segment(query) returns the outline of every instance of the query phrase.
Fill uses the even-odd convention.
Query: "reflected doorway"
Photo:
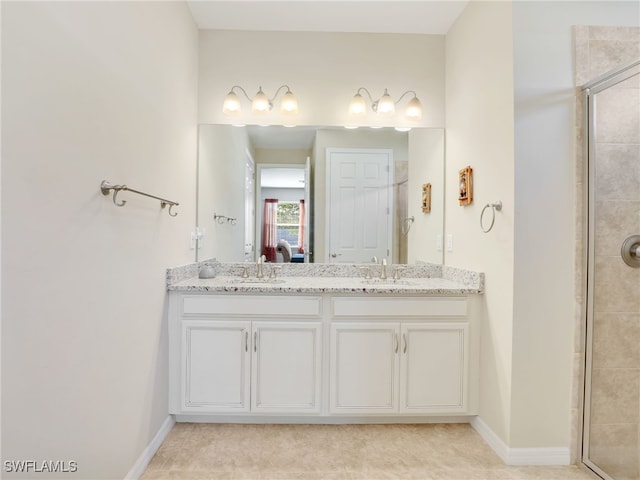
[[[309,189],[310,158],[304,165],[289,164],[258,164],[256,179],[256,220],[255,227],[256,259],[261,255],[265,255],[266,261],[277,263],[307,263],[312,262],[309,229],[311,209]]]

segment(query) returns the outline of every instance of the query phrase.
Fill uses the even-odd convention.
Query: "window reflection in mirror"
[[[263,252],[263,223],[265,197],[297,203],[300,210],[300,200],[306,200],[302,228],[305,239],[299,240],[284,232],[274,234],[277,240],[286,240],[291,250],[289,261],[331,262],[326,246],[327,230],[327,148],[393,149],[393,179],[387,187],[392,198],[392,245],[387,261],[395,263],[414,263],[418,261],[442,264],[442,249],[437,247],[443,236],[444,176],[444,130],[419,128],[406,132],[398,132],[391,128],[347,130],[341,127],[237,127],[229,125],[201,125],[199,131],[197,194],[197,226],[202,234],[196,250],[196,260],[215,258],[220,261],[232,262],[253,261]],[[306,198],[298,191],[290,198],[282,193],[267,195],[260,188],[261,171],[285,172],[289,169],[305,172],[307,162]],[[431,183],[431,212],[422,213],[422,185]],[[213,219],[214,213],[239,219],[235,225],[216,224]],[[277,223],[295,230],[295,222],[290,218]],[[300,216],[298,212],[298,239],[301,231]],[[282,255],[276,255],[276,261],[283,261]]]

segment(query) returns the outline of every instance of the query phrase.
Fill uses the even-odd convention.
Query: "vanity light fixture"
[[[270,99],[263,91],[261,86],[255,96],[251,99],[243,88],[239,86],[233,86],[230,91],[225,97],[223,105],[223,113],[230,115],[236,115],[240,113],[241,109],[241,103],[239,98],[235,91],[239,91],[251,102],[253,114],[264,114],[272,110],[274,101],[282,89],[287,88],[280,103],[280,111],[286,115],[292,115],[298,113],[298,103],[296,98],[288,85],[281,85],[276,91],[275,95]]]
[[[407,95],[413,95],[413,97],[408,103],[404,113],[406,118],[413,121],[418,121],[422,119],[422,105],[414,91],[405,91],[395,103],[385,87],[383,95],[379,99],[374,100],[369,91],[365,87],[360,87],[352,99],[349,106],[349,114],[356,117],[361,117],[366,115],[367,109],[366,101],[360,92],[365,92],[371,103],[371,109],[377,114],[384,117],[388,117],[395,114],[395,106]]]

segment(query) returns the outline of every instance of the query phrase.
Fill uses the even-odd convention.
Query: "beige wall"
[[[577,251],[576,238],[582,234],[575,229],[576,175],[574,156],[575,94],[573,78],[574,66],[572,26],[589,24],[608,25],[637,25],[640,20],[640,5],[636,2],[517,2],[513,2],[515,121],[515,231],[512,418],[510,444],[514,447],[564,446],[574,442],[577,435],[571,425],[574,343],[577,337],[574,326],[575,304],[574,268]]]
[[[480,385],[480,417],[504,442],[509,443],[509,428],[511,409],[514,240],[513,227],[514,210],[513,73],[512,8],[509,2],[471,2],[448,33],[446,47],[447,107],[445,233],[453,236],[453,252],[445,252],[445,264],[484,272],[486,276],[485,311],[481,334]],[[458,204],[458,171],[469,164],[474,170],[474,200],[472,205],[464,207]],[[483,233],[478,222],[484,204],[497,200],[503,201],[503,210],[498,213],[493,230],[487,234]]]
[[[471,2],[447,35],[446,49],[447,171],[446,233],[453,235],[454,252],[445,252],[445,263],[486,272],[485,319],[482,337],[480,417],[509,449],[561,447],[567,450],[574,439],[571,428],[571,385],[573,381],[574,311],[574,182],[573,153],[574,105],[572,83],[571,25],[596,17],[601,22],[637,23],[639,6],[631,2],[513,2]],[[460,207],[454,195],[458,170],[469,164],[474,168],[474,206]],[[504,203],[491,233],[483,234],[478,223],[482,206],[497,199]]]
[[[195,175],[197,135],[197,31],[186,5],[177,3],[49,2],[2,2],[2,460],[75,460],[79,471],[58,477],[92,479],[123,478],[168,417],[167,341],[165,268],[193,260],[188,238],[195,219]],[[179,201],[178,216],[170,217],[157,201],[123,191],[119,197],[128,203],[120,209],[100,193],[99,184],[104,179]]]
[[[436,35],[275,32],[255,32],[204,30],[200,33],[200,52],[199,115],[200,123],[226,123],[263,124],[265,120],[248,114],[231,118],[222,113],[223,98],[234,85],[242,86],[252,97],[261,85],[270,98],[280,84],[288,84],[298,99],[300,111],[293,122],[298,125],[345,125],[350,123],[347,113],[349,102],[359,87],[366,87],[377,99],[387,87],[395,99],[408,90],[414,90],[424,105],[424,119],[415,126],[440,127],[444,126],[444,36]],[[272,124],[291,124],[291,119],[282,118],[276,105],[265,121]],[[380,125],[381,121],[369,115],[362,124]],[[245,100],[242,105],[245,111],[250,111],[249,102]]]
[[[637,18],[632,4],[619,4],[612,9],[601,4],[513,3],[513,35],[508,27],[509,19],[493,20],[493,25],[505,25],[505,30],[494,30],[494,35],[503,35],[507,40],[487,46],[493,37],[482,33],[483,20],[506,12],[509,6],[478,2],[470,4],[447,37],[447,187],[456,185],[456,172],[474,157],[476,207],[458,207],[452,195],[446,205],[445,232],[454,234],[454,253],[445,253],[446,263],[481,270],[487,274],[486,308],[487,320],[482,339],[481,417],[509,448],[568,446],[571,442],[570,403],[572,377],[573,328],[573,201],[573,170],[572,157],[574,108],[571,85],[571,24],[591,15],[614,22]],[[499,213],[494,231],[486,235],[479,232],[477,223],[482,205],[498,199],[503,200],[504,210]],[[514,109],[515,125],[511,136],[491,121]],[[490,153],[492,148],[506,148],[505,141],[513,135],[515,160],[508,161],[508,151]],[[510,63],[514,69],[512,107],[504,83],[511,74]],[[513,37],[513,61],[509,59],[508,40]],[[502,73],[492,81],[490,75],[501,69]],[[455,231],[464,232],[462,243]],[[554,282],[549,281],[549,272],[553,272]],[[481,190],[490,188],[491,196]],[[504,128],[509,121],[502,117]],[[485,244],[491,238],[494,245]]]

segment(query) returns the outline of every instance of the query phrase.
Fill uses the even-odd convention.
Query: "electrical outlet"
[[[436,239],[436,249],[439,253],[440,252],[443,250],[443,241],[442,234],[437,234]]]
[[[447,234],[446,239],[446,247],[448,252],[453,252],[453,235],[451,234]]]

